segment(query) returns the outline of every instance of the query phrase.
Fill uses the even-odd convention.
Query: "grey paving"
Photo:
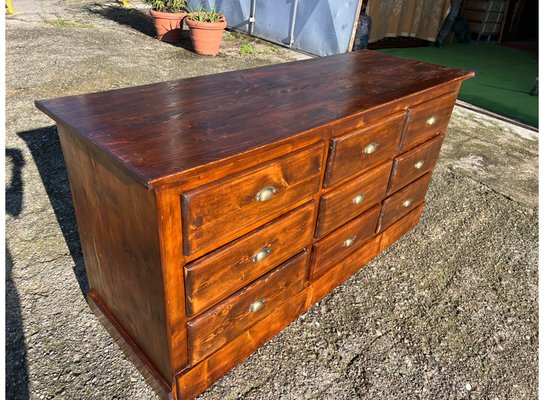
[[[202,399],[294,399],[305,398],[328,399],[531,399],[537,396],[538,229],[537,200],[538,134],[460,109],[456,109],[430,190],[422,220],[414,230],[350,279],[202,395]],[[222,53],[216,58],[199,57],[185,48],[166,45],[153,39],[152,27],[139,2],[131,0],[132,9],[124,10],[115,2],[72,0],[13,0],[17,14],[6,19],[7,52],[6,207],[7,267],[6,296],[6,385],[7,399],[154,399],[154,395],[90,311],[83,297],[87,284],[61,151],[52,121],[35,109],[32,100],[148,83],[293,60],[302,55],[238,35],[226,34]],[[240,47],[250,42],[254,54],[240,55]]]

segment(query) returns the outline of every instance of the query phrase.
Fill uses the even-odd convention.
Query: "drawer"
[[[445,133],[447,129],[448,124],[456,98],[456,93],[441,96],[435,99],[410,108],[410,115],[406,130],[401,142],[401,152],[409,149],[441,133]]]
[[[186,266],[185,271],[185,277],[187,308],[187,315],[191,316],[199,313],[245,286],[273,268],[298,253],[311,243],[315,201],[285,215],[239,239]]]
[[[422,203],[413,210],[403,217],[394,223],[382,232],[381,236],[380,247],[380,252],[384,250],[398,240],[409,231],[413,229],[418,223],[422,213],[424,205],[424,203]]]
[[[204,358],[235,338],[304,288],[308,256],[308,252],[304,251],[256,281],[187,323],[187,330],[190,362],[194,365]]]
[[[324,236],[382,200],[385,197],[392,166],[392,160],[384,164],[341,186],[328,193],[321,196],[319,208],[318,220],[316,230],[316,238]]]
[[[424,201],[432,174],[430,172],[386,199],[383,203],[382,210],[379,223],[378,224],[377,232],[380,232],[396,221],[416,208]]]
[[[318,191],[323,154],[323,144],[318,144],[272,161],[242,173],[201,187],[182,194],[183,238],[185,255],[189,255],[219,246],[269,221],[284,209],[291,207],[313,196]]]
[[[442,143],[444,139],[444,135],[440,135],[408,152],[396,158],[393,163],[393,167],[389,184],[388,194],[394,193],[399,189],[423,175],[434,168],[439,155]]]
[[[324,181],[324,187],[328,187],[332,185],[381,163],[390,158],[397,152],[399,142],[407,114],[403,111],[387,118],[381,120],[366,127],[351,132],[336,138],[331,139],[330,147],[325,176]]]
[[[380,205],[377,205],[360,216],[325,237],[314,244],[312,261],[311,278],[314,279],[339,262],[366,242],[373,236],[380,213]]]

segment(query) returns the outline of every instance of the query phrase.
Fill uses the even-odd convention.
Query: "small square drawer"
[[[273,268],[301,251],[311,243],[315,202],[310,203],[287,214],[199,259],[185,267],[185,278],[187,315],[192,316],[200,313],[248,284]]]
[[[431,178],[432,174],[431,171],[425,175],[388,198],[384,200],[378,225],[377,232],[380,232],[396,221],[416,208],[424,201]]]
[[[436,135],[446,132],[449,121],[456,99],[456,93],[448,94],[410,108],[410,114],[406,130],[401,141],[401,152],[405,151],[423,142]]]
[[[332,139],[331,138],[330,148],[324,182],[324,187],[329,187],[351,176],[369,169],[379,164],[392,157],[397,151],[400,138],[406,118],[406,112],[403,111],[362,128]]]
[[[308,257],[308,252],[304,251],[251,284],[187,323],[187,329],[189,349],[189,356],[191,364],[195,364],[241,334],[247,329],[273,311],[280,305],[302,290],[304,286]]]
[[[402,155],[394,159],[393,167],[389,184],[388,194],[394,193],[401,188],[434,168],[439,155],[442,143],[444,139],[444,135],[440,135]]]
[[[242,231],[255,228],[269,221],[284,209],[310,199],[318,191],[324,145],[321,143],[271,161],[255,168],[213,183],[195,189],[182,194],[183,235],[184,253],[188,255],[213,249],[241,235]]]
[[[392,166],[392,161],[389,161],[373,169],[333,190],[323,195],[320,200],[318,219],[316,230],[316,238],[322,237],[368,209],[378,203],[385,197]]]
[[[313,248],[314,252],[312,259],[311,275],[311,279],[315,279],[331,267],[335,265],[351,253],[369,240],[373,236],[380,213],[380,204],[376,206],[315,243]]]

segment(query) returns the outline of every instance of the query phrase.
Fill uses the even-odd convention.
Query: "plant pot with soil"
[[[190,12],[186,17],[185,21],[189,29],[190,36],[195,52],[202,55],[214,55],[218,54],[222,39],[223,32],[227,25],[226,17],[221,13],[212,8],[208,9],[201,7],[196,11]]]
[[[152,16],[157,34],[157,39],[170,43],[180,43],[182,36],[183,20],[187,15],[186,6],[187,8],[187,0],[144,0],[146,4],[151,5],[150,14]]]

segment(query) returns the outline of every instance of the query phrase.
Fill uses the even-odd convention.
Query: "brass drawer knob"
[[[369,155],[370,154],[374,153],[377,150],[378,144],[374,142],[372,142],[364,148],[364,153]]]
[[[410,198],[408,199],[406,199],[402,204],[403,207],[406,208],[407,208],[412,204],[413,200]]]
[[[248,311],[254,313],[255,313],[263,309],[265,304],[265,299],[259,299],[250,304]]]
[[[352,199],[352,203],[358,205],[362,203],[365,197],[365,194],[358,194],[357,196]]]
[[[345,240],[342,245],[344,247],[349,247],[353,245],[355,241],[356,237],[356,235]]]
[[[267,258],[270,254],[270,249],[269,247],[265,247],[263,248],[253,255],[252,260],[255,263],[259,262]]]
[[[418,170],[423,168],[424,164],[424,160],[419,160],[421,161],[416,162],[414,166]]]
[[[434,115],[432,115],[432,116],[428,118],[426,122],[427,124],[427,125],[431,126],[435,124],[437,120],[436,116]]]
[[[256,196],[256,200],[259,201],[263,202],[268,200],[272,198],[276,192],[278,190],[273,186],[267,186],[258,192]]]

